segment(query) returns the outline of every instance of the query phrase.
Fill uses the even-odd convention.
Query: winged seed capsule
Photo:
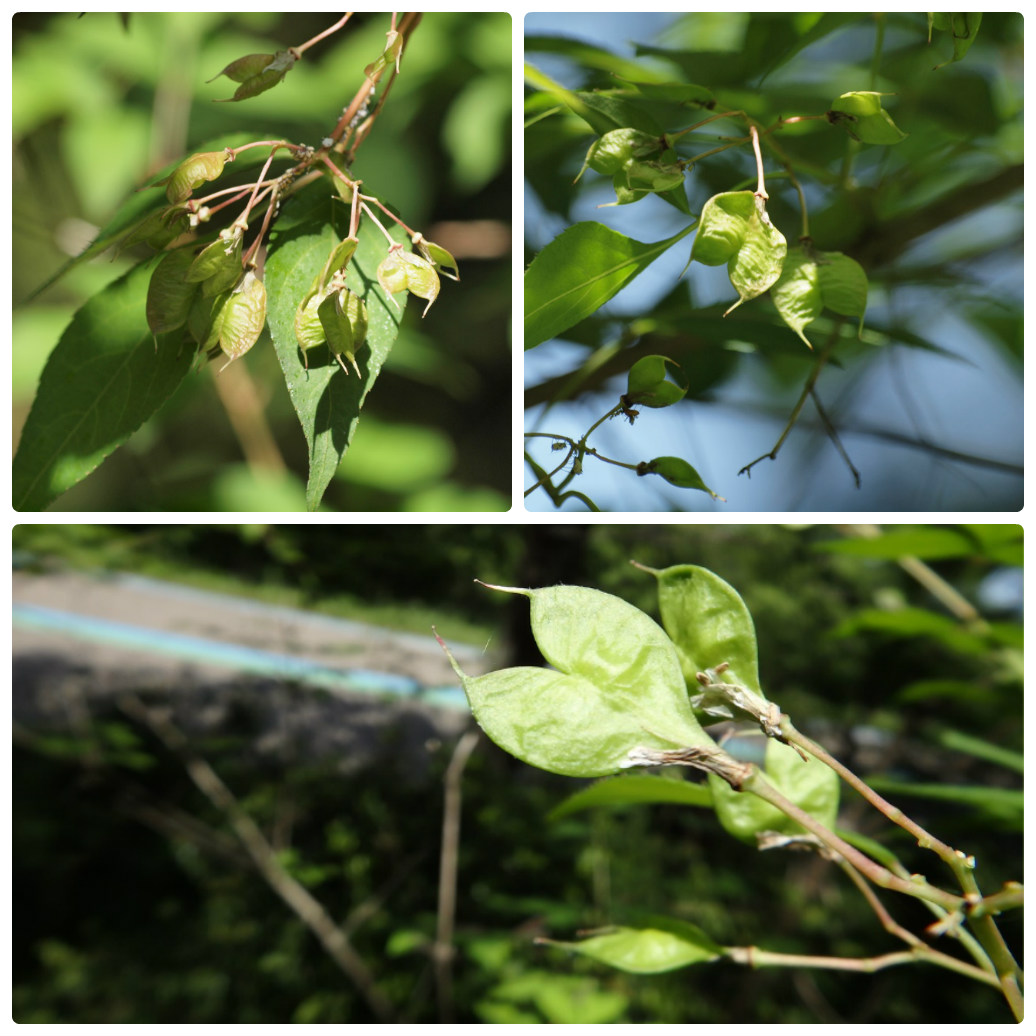
[[[266,318],[266,290],[263,282],[250,270],[244,274],[240,287],[228,299],[223,310],[219,338],[221,349],[230,358],[221,370],[251,349],[262,333]]]

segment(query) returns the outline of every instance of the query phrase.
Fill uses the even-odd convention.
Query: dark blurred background
[[[320,622],[343,622],[341,640],[370,648],[365,667],[392,673],[406,656],[419,659],[427,683],[455,683],[428,629],[434,624],[469,672],[540,660],[528,635],[528,601],[480,588],[473,579],[504,585],[586,584],[618,594],[656,616],[654,580],[628,565],[704,564],[744,596],[757,625],[762,686],[797,722],[945,841],[975,855],[984,891],[1022,876],[1021,753],[1021,529],[1007,525],[886,528],[910,538],[888,546],[834,526],[417,526],[365,529],[313,526],[69,526],[15,528],[14,974],[14,1018],[21,1022],[355,1022],[375,1020],[368,1003],[252,867],[219,808],[193,785],[175,752],[120,702],[129,694],[173,723],[232,791],[275,849],[281,865],[343,925],[398,1022],[442,1021],[442,978],[434,954],[444,775],[468,718],[464,709],[353,693],[183,657],[154,670],[120,668],[116,693],[100,600],[117,601],[140,580],[181,605],[202,593],[223,604],[207,636],[251,651],[276,648],[287,613],[298,656]],[[870,956],[898,948],[840,872],[807,854],[757,853],[728,837],[707,810],[665,805],[589,810],[550,820],[550,811],[586,782],[555,777],[521,764],[482,738],[463,772],[451,1017],[466,1022],[997,1022],[1010,1020],[998,991],[920,965],[865,975],[799,970],[750,970],[722,963],[656,976],[632,977],[533,943],[537,934],[566,939],[583,929],[660,914],[696,923],[721,943],[800,953]],[[948,886],[939,862],[845,791],[839,824],[883,841],[908,866]],[[65,607],[103,630],[44,638],[23,616],[55,580],[86,586]],[[887,554],[905,550],[927,558],[929,569],[981,611],[981,622],[962,623]],[[163,629],[157,607],[125,620],[140,635],[132,658],[158,664],[149,643],[194,630],[190,614]],[[915,901],[881,895],[897,920],[918,931],[932,919]],[[1008,942],[1020,952],[1021,921],[1016,910],[1001,920]],[[224,634],[239,605],[253,609],[238,635]],[[332,647],[327,668],[349,666],[351,656]]]
[[[238,56],[301,44],[334,23],[333,14],[181,13],[18,14],[13,20],[13,95],[14,413],[16,441],[47,357],[77,307],[150,251],[87,262],[29,302],[30,295],[91,240],[118,207],[151,174],[206,141],[238,131],[314,144],[327,135],[363,80],[363,69],[384,47],[389,15],[357,14],[344,29],[311,48],[276,89],[236,104],[214,103],[234,92],[229,79],[205,83]],[[425,319],[410,305],[394,350],[365,406],[355,442],[323,502],[329,510],[502,510],[509,505],[508,431],[510,410],[511,19],[506,13],[426,13],[408,48],[404,68],[353,169],[370,190],[397,208],[406,222],[453,251],[461,265],[461,283],[448,282]],[[55,510],[304,510],[306,447],[271,344],[267,336],[217,383],[208,367],[191,377],[169,403],[91,476],[55,503]]]

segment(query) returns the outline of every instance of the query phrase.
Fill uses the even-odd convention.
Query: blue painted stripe
[[[291,680],[338,690],[388,695],[440,706],[468,708],[462,689],[455,686],[425,687],[410,677],[359,668],[337,669],[303,658],[195,636],[176,633],[16,602],[13,606],[14,625],[21,627],[61,633],[84,640],[135,649],[285,680]]]

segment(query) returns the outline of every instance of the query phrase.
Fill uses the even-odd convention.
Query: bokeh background
[[[430,631],[433,624],[471,674],[510,664],[543,664],[529,633],[528,601],[475,585],[589,585],[621,596],[657,617],[654,580],[630,565],[704,564],[739,589],[757,625],[762,686],[796,722],[935,834],[976,857],[983,890],[1022,876],[1021,528],[1014,526],[887,526],[884,542],[858,526],[412,526],[357,529],[281,524],[241,526],[19,526],[14,531],[13,810],[13,1012],[16,1022],[143,1023],[365,1022],[377,1020],[368,1001],[260,875],[219,806],[189,779],[183,760],[126,702],[135,700],[184,734],[188,752],[212,768],[268,841],[280,866],[344,928],[395,1022],[574,1023],[982,1023],[1010,1021],[998,991],[925,966],[892,968],[870,975],[795,969],[752,969],[721,963],[652,976],[630,976],[533,942],[537,935],[569,940],[579,930],[662,915],[695,923],[721,943],[798,953],[870,956],[898,949],[854,887],[833,867],[807,853],[757,852],[725,835],[709,811],[671,804],[554,813],[584,782],[535,771],[481,739],[451,784],[460,814],[453,924],[443,927],[439,895],[440,851],[450,762],[471,723],[456,681]],[[879,839],[910,868],[946,884],[950,873],[902,832],[844,791],[839,825]],[[959,599],[937,598],[895,560],[902,552],[920,559]],[[881,894],[896,919],[917,932],[933,919],[916,901]],[[1001,920],[1011,949],[1021,952],[1020,910]],[[962,602],[978,614],[962,622]]]
[[[14,420],[16,441],[47,357],[76,308],[150,250],[85,263],[40,295],[32,294],[103,227],[120,203],[153,173],[202,142],[237,131],[315,143],[328,134],[363,80],[363,68],[383,50],[389,15],[357,15],[344,29],[313,47],[275,90],[237,104],[214,103],[234,92],[230,80],[207,81],[238,56],[300,44],[334,23],[332,14],[172,13],[18,14],[13,19],[13,90]],[[323,502],[331,510],[501,510],[509,505],[510,325],[510,120],[511,20],[507,14],[427,13],[407,50],[405,66],[354,167],[369,189],[396,207],[404,220],[457,254],[463,281],[448,282],[424,321],[411,305],[389,362],[365,405],[356,440]],[[305,510],[306,445],[267,336],[217,381],[211,365],[190,377],[170,402],[90,477],[55,503],[54,510]]]
[[[630,58],[672,80],[710,87],[721,105],[743,109],[766,125],[781,115],[822,113],[842,92],[867,88],[887,92],[886,107],[908,138],[892,147],[858,147],[823,122],[811,122],[780,134],[780,145],[799,162],[816,246],[856,257],[871,279],[865,326],[881,333],[864,343],[843,344],[820,378],[817,391],[863,481],[859,490],[809,402],[776,461],[757,464],[748,478],[737,472],[776,443],[812,365],[797,337],[738,333],[747,321],[780,322],[767,297],[745,304],[715,331],[695,322],[695,310],[718,316],[734,298],[725,269],[694,266],[681,277],[692,244],[690,236],[661,257],[591,319],[525,354],[527,429],[579,437],[618,400],[630,361],[623,353],[590,370],[577,395],[565,395],[566,377],[598,349],[619,342],[681,361],[693,384],[688,401],[669,409],[642,412],[633,430],[620,418],[595,431],[591,443],[607,456],[630,462],[675,454],[688,460],[726,503],[589,459],[571,486],[610,511],[1019,510],[1022,502],[1022,16],[986,13],[974,44],[961,62],[932,71],[953,54],[947,33],[935,31],[928,46],[925,14],[643,13],[530,14],[525,20],[526,60],[569,89],[615,88],[614,74],[636,79]],[[572,187],[593,135],[584,121],[563,112],[544,117],[537,106],[526,130],[525,203],[526,262],[571,223],[594,220],[645,243],[668,238],[689,221],[657,196],[616,208],[610,179],[588,172]],[[755,178],[751,149],[728,149],[696,165],[685,181],[692,212],[698,212],[709,196]],[[773,221],[792,243],[800,225],[798,198],[786,179],[767,179]],[[724,130],[705,126],[685,155],[717,145]],[[553,469],[549,438],[526,443],[541,467]],[[686,110],[665,124],[675,130],[699,120]],[[529,508],[553,510],[544,491],[528,497]],[[768,173],[780,169],[763,151]],[[873,65],[880,32],[880,63]]]

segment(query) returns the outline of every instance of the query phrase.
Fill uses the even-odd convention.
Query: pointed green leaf
[[[713,100],[713,92],[704,87],[689,83],[673,82],[643,82],[619,76],[618,78],[636,88],[638,92],[653,100],[685,104],[706,105]]]
[[[693,229],[693,224],[666,240],[648,244],[635,241],[598,223],[588,222],[575,224],[546,246],[533,260],[525,274],[525,348],[529,349],[560,334],[597,310],[664,252]]]
[[[191,367],[195,350],[181,343],[182,332],[158,336],[157,347],[145,320],[145,306],[151,270],[142,263],[95,295],[76,313],[47,362],[15,456],[12,479],[13,505],[17,510],[41,510],[91,472],[149,418],[172,395]]]
[[[660,137],[663,132],[663,128],[646,105],[606,94],[587,91],[576,91],[576,97],[579,103],[579,110],[573,107],[573,111],[587,122],[597,134],[602,135],[612,130],[626,127],[641,131],[647,134]]]
[[[258,75],[268,67],[274,60],[274,54],[249,54],[230,63],[219,73],[207,82],[212,82],[220,76],[226,76],[235,82],[242,83]]]
[[[712,808],[712,795],[707,785],[685,780],[638,773],[631,774],[603,779],[577,791],[551,810],[548,816],[549,820],[557,820],[574,813],[593,808],[651,804],[676,804]]]
[[[664,456],[637,465],[637,474],[641,476],[656,474],[671,484],[681,488],[688,488],[700,490],[705,492],[715,499],[719,499],[718,495],[706,485],[695,468],[680,457]]]
[[[644,613],[618,598],[589,588],[559,586],[533,590],[512,590],[531,598],[531,625],[537,644],[553,670],[521,666],[471,678],[458,670],[475,718],[486,733],[500,747],[533,766],[566,775],[588,777],[615,773],[627,765],[629,753],[637,747],[712,746],[691,711],[676,650],[662,629]]]
[[[198,285],[187,281],[187,275],[193,260],[193,254],[190,249],[184,248],[166,254],[155,267],[149,283],[145,310],[146,322],[155,335],[176,330],[186,323]]]
[[[299,303],[308,293],[340,236],[348,230],[328,225],[328,186],[318,182],[299,194],[283,212],[272,235],[264,278],[270,295],[269,325],[290,397],[303,428],[309,452],[310,468],[306,504],[314,511],[350,445],[366,395],[375,382],[395,340],[406,295],[391,301],[377,281],[376,270],[385,253],[385,238],[365,220],[361,221],[358,246],[347,270],[347,286],[366,300],[369,325],[366,340],[370,349],[360,378],[345,377],[329,353],[321,363],[319,350],[309,353],[309,370],[304,367],[295,333],[295,316]]]

